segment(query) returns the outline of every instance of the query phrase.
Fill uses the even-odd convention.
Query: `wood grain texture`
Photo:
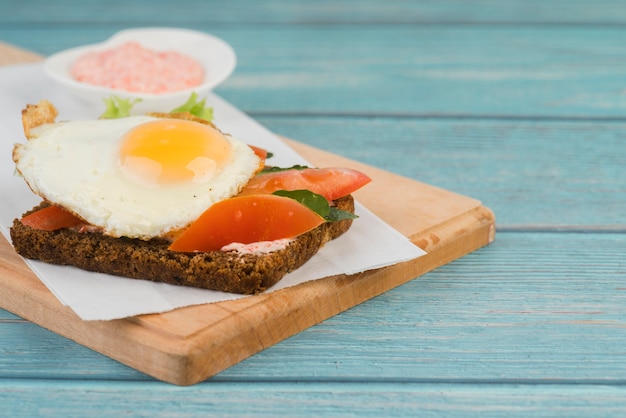
[[[626,267],[623,262],[626,234],[569,233],[565,240],[562,233],[499,233],[497,240],[489,246],[437,269],[422,277],[383,294],[265,350],[224,371],[201,385],[211,385],[216,382],[336,382],[361,382],[384,387],[386,383],[476,384],[483,383],[548,385],[560,383],[566,385],[622,385],[626,358],[621,348],[626,342],[626,319],[623,314],[626,293],[623,283]],[[93,381],[93,385],[112,380],[140,381],[149,379],[141,374],[32,324],[0,320],[0,352],[8,354],[0,356],[0,379],[80,379]],[[578,261],[582,256],[593,269],[582,270]]]
[[[0,23],[13,24],[48,25],[52,23],[77,24],[109,24],[113,22],[137,25],[163,25],[200,23],[215,25],[266,25],[287,24],[296,25],[319,24],[353,24],[357,25],[383,23],[388,24],[441,24],[445,23],[464,24],[618,24],[626,22],[626,13],[621,2],[613,0],[594,1],[593,9],[586,0],[541,0],[507,1],[477,0],[461,2],[453,0],[431,1],[417,1],[389,0],[381,7],[379,0],[351,0],[345,1],[319,0],[312,4],[305,0],[268,0],[260,2],[250,2],[246,0],[232,0],[228,1],[208,0],[194,3],[192,12],[168,0],[152,0],[148,6],[140,0],[82,2],[64,0],[64,8],[45,0],[29,0],[27,5],[21,0],[4,0],[0,5]]]
[[[279,291],[233,301],[184,308],[165,313],[112,321],[81,321],[66,307],[61,305],[14,252],[10,244],[3,239],[0,243],[0,284],[4,288],[0,305],[6,309],[123,363],[164,381],[181,385],[195,384],[282,340],[328,318],[492,242],[495,234],[494,215],[478,201],[379,170],[290,141],[291,145],[317,166],[350,166],[362,170],[372,178],[374,187],[359,192],[356,198],[429,253],[419,259],[351,276],[340,276],[309,282]],[[383,191],[396,199],[378,199]]]
[[[22,49],[16,47],[2,42],[0,42],[0,66],[13,64],[17,62],[21,63],[36,62],[41,61],[41,56],[35,53]]]
[[[7,0],[0,3],[0,39],[45,54],[78,44],[98,41],[123,28],[141,25],[180,25],[215,33],[235,45],[240,59],[237,71],[217,92],[276,132],[424,182],[476,197],[494,207],[504,231],[492,245],[444,266],[279,343],[197,385],[183,389],[153,382],[142,374],[0,310],[0,403],[5,411],[46,416],[83,416],[99,408],[98,416],[122,416],[132,410],[147,416],[192,416],[196,415],[267,416],[620,416],[626,407],[624,392],[624,274],[623,167],[624,29],[626,9],[621,1],[508,0],[444,1],[340,1],[229,1],[215,8],[216,1],[189,2],[189,12],[161,0],[141,12],[142,2],[56,2]]]
[[[547,121],[484,119],[447,119],[381,118],[320,116],[312,118],[304,116],[267,115],[256,118],[273,131],[322,149],[342,148],[347,157],[480,200],[498,214],[498,230],[547,230],[626,231],[624,180],[626,176],[625,123],[616,121]]]
[[[94,387],[87,382],[43,382],[32,384],[18,381],[10,388],[5,381],[0,381],[0,393],[4,390],[12,392],[12,402],[3,410],[12,416],[26,416],[35,409],[40,417],[84,417],[85,412],[92,409],[91,399],[98,402],[97,417],[116,417],[123,411],[132,411],[133,416],[175,416],[180,417],[233,416],[273,417],[280,415],[295,417],[318,417],[367,416],[404,417],[418,411],[420,417],[458,416],[502,417],[503,410],[510,417],[619,416],[625,391],[620,386],[566,385],[552,385],[545,387],[530,385],[505,386],[489,384],[464,385],[444,384],[439,385],[423,384],[389,383],[384,391],[372,384],[348,382],[331,384],[325,382],[293,383],[260,382],[252,383],[217,383],[209,386],[197,386],[180,391],[147,383],[111,382]]]
[[[349,166],[362,171],[371,177],[373,186],[354,195],[367,207],[429,253],[419,259],[356,275],[327,278],[275,292],[234,301],[189,307],[162,314],[146,315],[115,321],[82,321],[68,308],[60,304],[15,253],[7,240],[0,240],[0,283],[3,288],[0,305],[8,310],[158,379],[181,385],[195,384],[282,340],[345,310],[492,242],[495,235],[495,221],[492,212],[475,200],[389,173],[294,141],[288,141],[289,145],[317,166]],[[380,200],[380,195],[389,195],[390,199]]]
[[[418,25],[330,26],[324,25],[284,26],[260,26],[211,27],[209,31],[231,43],[237,52],[238,65],[233,75],[215,91],[242,110],[253,115],[268,114],[302,115],[431,117],[564,118],[580,119],[584,117],[622,119],[625,104],[623,75],[626,71],[626,43],[622,42],[624,31],[618,26],[583,28],[576,26],[537,27],[533,26]],[[114,23],[107,25],[66,25],[0,29],[0,39],[46,55],[76,45],[101,41],[126,26]],[[205,24],[190,24],[190,29],[209,30]]]

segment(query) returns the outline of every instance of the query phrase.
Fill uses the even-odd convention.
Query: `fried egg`
[[[111,236],[147,239],[162,237],[185,228],[213,204],[237,194],[259,169],[260,160],[246,144],[207,125],[185,120],[157,118],[146,116],[133,116],[119,119],[74,121],[50,123],[31,129],[27,143],[14,145],[13,157],[17,170],[34,192],[50,202],[63,207]]]

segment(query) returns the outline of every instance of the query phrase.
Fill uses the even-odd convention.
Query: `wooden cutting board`
[[[61,305],[15,252],[4,237],[0,237],[0,307],[158,379],[178,385],[190,385],[203,380],[278,342],[328,318],[490,243],[495,238],[495,220],[491,211],[476,200],[365,165],[288,139],[283,140],[316,166],[346,166],[358,169],[372,177],[373,182],[354,195],[358,200],[429,254],[415,260],[376,270],[349,276],[343,275],[325,278],[278,291],[237,300],[182,308],[167,313],[146,315],[111,321],[83,321],[68,308]],[[0,65],[40,60],[37,55],[0,43]]]

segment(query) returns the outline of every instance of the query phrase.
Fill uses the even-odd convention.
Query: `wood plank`
[[[445,119],[379,118],[373,124],[370,118],[296,117],[258,115],[257,119],[274,131],[324,149],[335,149],[352,158],[415,179],[479,199],[499,214],[499,226],[506,228],[575,228],[624,230],[622,210],[626,205],[626,197],[622,191],[622,179],[626,177],[626,149],[622,145],[623,122],[595,120],[563,121],[557,120]],[[568,207],[566,211],[545,210],[547,203],[561,207]],[[419,164],[401,155],[407,150],[419,160]],[[502,186],[514,183],[519,184],[514,191]],[[0,49],[0,58],[7,57],[6,48]]]
[[[485,245],[493,241],[494,221],[490,211],[472,199],[450,194],[440,205],[433,205],[423,211],[432,212],[431,219],[436,219],[442,213],[448,214],[444,222],[412,230],[411,238],[430,253],[420,259],[357,275],[334,277],[306,283],[292,288],[235,301],[184,308],[167,313],[114,321],[94,322],[80,321],[67,307],[63,307],[33,274],[4,239],[0,244],[0,281],[3,287],[2,307],[130,366],[165,381],[183,385],[196,383],[306,328]],[[431,187],[392,176],[383,181],[384,172],[372,173],[374,180],[383,183],[392,194],[395,187],[399,196],[411,196],[409,201],[423,197],[432,199]],[[394,211],[385,215],[389,221],[397,219]],[[404,232],[411,230],[411,225],[404,225]],[[434,195],[441,195],[442,191],[436,190]],[[412,210],[422,211],[421,206]]]
[[[541,385],[561,382],[607,384],[622,384],[626,356],[621,348],[626,342],[626,322],[622,309],[626,301],[623,280],[626,269],[622,261],[626,246],[624,234],[500,233],[492,245],[368,302],[366,308],[350,310],[319,325],[309,332],[300,334],[224,373],[220,378],[243,380],[258,376],[268,380],[294,379],[331,381],[338,380],[383,382],[388,381],[426,382],[459,381],[474,383],[486,380],[502,384],[518,381]],[[281,361],[288,362],[275,370],[266,366]],[[581,268],[581,259],[594,268]]]
[[[137,382],[66,381],[70,379],[142,379],[135,372],[24,321],[0,323],[0,376],[13,373],[12,378],[0,381],[0,403],[7,415],[84,416],[86,411],[97,411],[98,416],[120,416],[132,410],[147,416],[208,414],[270,416],[280,415],[323,416],[386,416],[418,414],[422,416],[618,416],[624,409],[622,356],[614,347],[623,347],[621,283],[623,243],[612,234],[561,234],[500,234],[497,242],[474,256],[470,255],[366,303],[367,310],[358,307],[271,348],[218,375],[215,380],[180,391],[163,385]],[[589,27],[579,28],[594,37],[594,26],[621,21],[626,10],[620,2],[505,1],[443,2],[404,2],[427,14],[429,20],[488,23],[504,26],[534,22],[590,23]],[[103,8],[96,14],[85,1],[69,12],[48,2],[0,1],[0,32],[7,30],[24,46],[32,32],[50,35],[46,26],[58,18],[62,27],[74,17],[84,25],[99,19],[129,19],[120,25],[134,25],[146,15],[146,23],[183,21],[187,18],[157,0],[154,9],[119,17],[113,8]],[[204,16],[223,22],[261,22],[258,28],[292,19],[309,24],[318,18],[332,24],[333,10],[311,10],[299,16],[293,2],[272,15],[257,15],[257,4],[278,5],[274,2],[254,2],[234,11],[239,0],[233,0],[208,13],[199,13],[212,2],[200,2],[194,9],[203,28],[212,28]],[[558,198],[560,211],[569,223],[607,225],[604,216],[586,216],[596,204],[591,190],[580,180],[585,196],[582,209]],[[380,9],[369,11],[369,0],[356,9],[347,2],[333,2],[338,20],[352,22],[362,19],[399,19],[388,6],[383,13]],[[498,191],[496,180],[487,195],[497,203],[503,197],[515,216],[497,211],[510,224],[528,232],[553,214],[539,212],[527,227],[519,224],[523,210],[515,207],[515,196]],[[415,175],[419,180],[463,193],[462,167],[456,166]],[[588,82],[581,100],[584,107],[620,107],[616,91],[595,93],[594,82]],[[523,91],[515,98],[515,87],[502,90],[522,104],[513,117],[539,117],[542,108],[527,107]],[[519,193],[559,186],[531,176],[521,189]],[[598,273],[577,278],[582,259],[587,266],[609,266]],[[470,366],[469,376],[480,376],[482,366],[495,384],[478,384],[478,380],[466,380],[465,369]],[[52,52],[57,46],[52,38],[36,43]],[[440,369],[455,377],[453,382],[437,381]],[[506,308],[500,312],[476,311],[494,304]],[[397,315],[397,298],[405,301],[400,304],[410,315]],[[109,33],[110,29],[93,29],[87,36]],[[377,383],[368,380],[382,370],[386,372]],[[599,353],[589,339],[595,338],[602,340]],[[393,334],[381,333],[390,324],[397,324]],[[405,379],[429,376],[426,384]],[[560,340],[561,323],[567,324],[563,344]],[[461,144],[472,149],[470,133]],[[480,177],[466,179],[477,189]],[[614,218],[618,208],[609,207],[608,218]],[[592,135],[588,145],[605,142]],[[511,376],[531,376],[530,380],[507,379]],[[401,8],[407,19],[420,18]],[[24,14],[4,13],[6,6]],[[336,118],[349,126],[353,118]],[[582,71],[586,64],[579,62],[572,65]],[[602,178],[613,182],[611,174],[601,173]],[[370,118],[370,126],[376,126],[380,118]],[[555,384],[555,377],[573,380]],[[73,27],[73,34],[82,33],[80,25]],[[547,121],[542,127],[549,131],[553,121]],[[565,179],[552,171],[552,180]],[[565,270],[552,279],[552,270]],[[14,25],[1,19],[15,17]],[[592,110],[592,117],[605,117]],[[588,128],[601,128],[602,121]],[[485,162],[492,151],[485,149]],[[518,312],[506,306],[511,301]],[[306,141],[317,146],[317,138]],[[603,104],[605,96],[614,100]],[[378,344],[391,335],[391,341]],[[304,138],[277,131],[293,138]],[[453,171],[449,180],[444,172]]]
[[[626,71],[626,46],[623,27],[617,26],[560,26],[386,25],[373,26],[345,25],[332,26],[322,25],[284,26],[277,25],[258,27],[218,26],[210,30],[231,43],[237,52],[238,66],[233,76],[216,90],[218,94],[253,117],[264,114],[349,116],[446,117],[549,118],[605,118],[624,119],[623,75]],[[0,39],[46,55],[79,44],[103,40],[125,26],[115,23],[92,26],[59,26],[0,28]],[[197,24],[189,27],[206,31],[207,25]]]
[[[626,297],[624,289],[626,234],[552,233],[531,233],[500,233],[493,244],[366,302],[271,347],[213,377],[209,382],[284,382],[288,381],[359,382],[382,386],[387,382],[436,383],[462,381],[471,384],[487,381],[502,384],[520,382],[544,387],[558,383],[582,385],[618,385],[623,383],[626,356],[621,348],[626,344],[626,320],[623,314]],[[0,352],[8,354],[0,356],[0,379],[34,379],[113,381],[119,380],[138,381],[148,379],[142,374],[25,321],[4,323],[0,320]],[[580,259],[594,269],[580,269]]]
[[[339,116],[346,115],[418,117],[485,117],[540,118],[623,117],[623,74],[626,69],[626,46],[623,29],[618,27],[535,27],[499,26],[495,27],[440,25],[423,26],[397,26],[268,28],[262,31],[226,30],[221,33],[237,48],[239,58],[237,71],[220,89],[220,94],[249,113],[318,114]],[[270,56],[263,52],[269,49],[278,51]]]
[[[33,62],[37,62],[41,60],[41,56],[37,54],[27,50],[15,47],[15,46],[0,42],[0,66],[12,64],[17,62],[24,63]]]
[[[197,383],[282,340],[330,317],[492,242],[495,234],[495,221],[492,213],[478,201],[383,171],[289,140],[292,145],[316,166],[354,166],[372,177],[374,186],[356,196],[369,208],[429,253],[419,259],[356,275],[330,277],[270,293],[234,301],[189,307],[157,315],[148,315],[113,321],[81,321],[69,308],[62,306],[29,269],[4,238],[0,242],[0,282],[3,287],[1,307],[161,380],[182,385]],[[379,199],[382,194],[391,199]]]
[[[597,385],[515,385],[446,383],[430,384],[392,382],[382,385],[348,382],[281,382],[215,383],[200,385],[180,391],[168,386],[137,382],[113,382],[94,384],[66,381],[42,382],[20,381],[0,381],[0,399],[7,416],[29,416],[35,409],[40,417],[82,417],[86,414],[107,417],[126,415],[131,411],[134,416],[203,416],[308,417],[314,416],[335,417],[355,416],[364,417],[381,417],[412,416],[417,413],[423,417],[500,417],[505,413],[509,417],[602,416],[620,416],[626,406],[626,390],[623,386]]]
[[[273,131],[319,148],[340,150],[346,157],[461,194],[475,197],[498,214],[498,230],[553,230],[626,231],[624,180],[626,176],[626,147],[624,143],[625,122],[589,121],[467,119],[361,118],[270,116],[257,116],[259,121]]]
[[[231,0],[227,2],[205,1],[193,2],[193,14],[168,0],[152,0],[150,8],[139,2],[124,2],[124,13],[120,14],[119,7],[112,7],[105,2],[64,1],[64,7],[59,7],[53,3],[43,0],[29,0],[28,4],[17,0],[4,0],[0,5],[0,23],[21,24],[26,21],[31,25],[103,23],[117,22],[136,25],[187,25],[191,23],[201,23],[213,25],[340,24],[421,24],[446,23],[469,24],[617,24],[626,22],[626,12],[620,1],[604,0],[594,1],[591,8],[586,0],[526,0],[522,2],[515,0],[474,0],[470,2],[461,2],[453,0],[431,1],[391,1],[381,8],[379,0],[359,0],[358,5],[353,1],[317,0],[314,6],[305,1],[275,0],[252,2],[245,0]]]
[[[18,321],[16,320],[22,321],[24,321],[17,316],[1,309],[0,310],[0,323],[5,322]]]

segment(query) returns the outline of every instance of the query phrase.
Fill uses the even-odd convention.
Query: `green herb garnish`
[[[193,92],[187,101],[182,105],[172,110],[171,113],[188,112],[197,117],[205,120],[210,121],[213,119],[213,107],[206,107],[206,97],[199,101],[197,93]]]
[[[259,173],[259,174],[263,174],[293,170],[303,170],[309,168],[308,166],[298,165],[293,165],[295,166],[287,167],[267,166],[262,169]]]
[[[357,219],[359,216],[351,212],[346,211],[339,209],[336,207],[331,206],[329,209],[329,214],[325,218],[329,222],[333,222],[337,221],[346,220]]]
[[[355,219],[359,217],[351,212],[341,210],[330,205],[326,198],[309,190],[297,190],[291,191],[283,190],[279,190],[272,193],[275,195],[291,198],[306,206],[315,212],[327,221],[332,222],[344,220]]]
[[[117,96],[112,96],[109,98],[104,98],[103,100],[106,106],[106,111],[99,117],[102,119],[114,119],[126,117],[130,116],[130,112],[133,106],[137,103],[141,101],[141,99],[124,99]]]
[[[141,99],[124,99],[117,96],[113,96],[103,99],[106,106],[106,109],[100,117],[102,119],[116,119],[130,116],[130,113],[133,107],[136,103],[141,102]],[[213,107],[206,107],[206,97],[199,101],[197,93],[193,92],[184,104],[170,111],[170,113],[180,113],[187,112],[197,117],[211,122],[213,118]]]

